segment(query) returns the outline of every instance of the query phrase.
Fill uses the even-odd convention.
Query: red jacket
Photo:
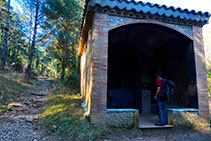
[[[159,87],[160,87],[161,90],[163,83],[163,78],[161,77],[157,77],[156,80],[156,88]],[[159,96],[163,96],[165,95],[159,92],[158,95]]]

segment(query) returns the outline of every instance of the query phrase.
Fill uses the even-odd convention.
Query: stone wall
[[[194,37],[193,36],[193,31],[191,26],[181,25],[166,23],[153,20],[147,20],[141,19],[129,18],[125,17],[113,16],[109,15],[109,16],[108,26],[106,28],[107,30],[111,30],[115,28],[121,27],[122,26],[131,24],[142,23],[155,24],[167,27],[168,28],[170,28],[177,31],[186,36],[190,38]]]
[[[107,126],[113,127],[117,127],[128,128],[138,127],[139,114],[138,110],[130,110],[126,111],[122,110],[117,111],[113,110],[115,111],[108,111],[107,114],[106,118],[107,116],[106,122]]]
[[[207,119],[202,117],[199,115],[197,110],[186,110],[181,109],[177,110],[169,110],[168,113],[168,123],[175,126],[182,127],[180,126],[185,127],[203,126],[209,126],[209,123],[207,123]]]

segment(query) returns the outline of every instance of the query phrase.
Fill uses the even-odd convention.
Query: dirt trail
[[[51,82],[44,79],[40,79],[39,81],[41,82],[39,86],[35,88],[22,92],[17,100],[17,102],[11,103],[12,107],[7,110],[10,112],[7,112],[2,115],[0,115],[0,141],[9,141],[13,140],[24,141],[48,140],[59,140],[54,137],[49,135],[47,131],[43,127],[38,124],[38,119],[41,114],[43,106],[49,95],[50,89],[51,91],[53,87],[51,83]]]
[[[38,121],[40,114],[41,116],[42,109],[53,87],[52,82],[42,79],[40,79],[41,84],[38,87],[22,92],[17,100],[17,102],[12,104],[13,106],[7,110],[9,111],[0,116],[0,141],[41,141],[39,140],[46,141],[69,140],[68,137],[62,137],[54,136],[50,134],[49,130],[45,129]],[[107,141],[126,141],[130,140],[135,141],[143,140],[150,141],[175,141],[180,140],[184,141],[188,140],[207,141],[211,140],[211,133],[208,131],[204,132],[200,131],[192,131],[186,132],[184,129],[178,130],[171,129],[173,130],[147,130],[142,132],[138,134],[134,133],[125,133],[122,131],[115,135],[104,137],[98,140]],[[87,140],[86,138],[82,140]],[[136,134],[134,138],[134,134]]]

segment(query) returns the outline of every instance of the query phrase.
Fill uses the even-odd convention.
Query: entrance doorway
[[[141,24],[132,24],[120,27],[109,31],[108,61],[108,80],[107,107],[108,109],[115,108],[131,108],[138,109],[140,114],[147,114],[156,113],[156,102],[153,98],[155,91],[155,72],[158,70],[162,70],[164,77],[173,81],[176,85],[175,94],[171,96],[168,102],[168,107],[175,107],[198,108],[196,84],[196,75],[192,40],[180,33],[172,29],[162,26],[154,24]]]
[[[109,77],[108,82],[108,91],[109,89],[108,98],[108,108],[130,108],[139,109],[141,105],[140,97],[139,93],[140,93],[139,87],[140,79],[140,65],[136,58],[131,54],[128,52],[120,51],[122,52],[115,53],[111,53],[109,58],[108,73]]]

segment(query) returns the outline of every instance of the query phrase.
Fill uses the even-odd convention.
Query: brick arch
[[[121,23],[119,23],[113,26],[110,26],[106,29],[109,31],[110,31],[117,28],[131,24],[153,24],[166,27],[167,28],[169,28],[178,32],[188,38],[193,41],[193,37],[186,33],[180,29],[175,27],[169,26],[169,24],[157,21],[149,20],[134,20],[130,21],[126,21]]]

